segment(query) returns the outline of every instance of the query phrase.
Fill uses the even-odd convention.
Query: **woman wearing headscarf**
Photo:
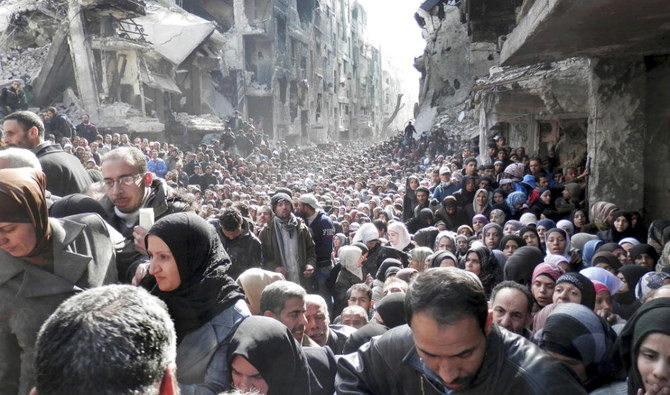
[[[439,251],[431,255],[431,261],[430,268],[441,267],[458,267],[458,260],[456,256],[452,252],[448,251]]]
[[[506,219],[506,215],[504,211],[500,209],[493,209],[489,214],[489,221],[492,223],[496,223],[502,227],[505,223]]]
[[[412,175],[407,178],[406,183],[405,194],[403,198],[403,222],[409,221],[413,217],[415,208],[418,204],[418,201],[416,197],[416,189],[420,186],[419,180],[416,176]]]
[[[489,223],[484,226],[481,231],[482,237],[482,241],[487,248],[491,249],[497,249],[503,236],[503,229],[498,225],[494,223]]]
[[[580,274],[575,272],[562,274],[556,281],[556,285],[553,296],[553,303],[557,304],[564,303],[579,303],[593,310],[595,306],[595,288],[591,280]]]
[[[663,271],[670,267],[670,242],[667,242],[663,248],[662,250],[656,266],[656,271]]]
[[[514,219],[518,220],[522,213],[521,211],[525,205],[527,201],[527,196],[524,192],[516,191],[509,194],[506,199],[507,210],[510,215],[508,219]],[[539,217],[539,215],[536,216]]]
[[[82,290],[116,282],[117,276],[114,247],[106,223],[96,214],[82,214],[61,219],[49,218],[45,192],[46,176],[40,171],[30,168],[0,169],[0,346],[2,363],[0,363],[0,393],[15,394],[27,394],[34,384],[34,372],[33,368],[34,346],[40,326],[58,306],[64,300]]]
[[[428,227],[420,230],[415,234],[413,240],[415,245],[419,247],[425,247],[432,248],[434,244],[436,237],[440,232],[437,228],[433,227]]]
[[[520,248],[526,246],[525,240],[519,236],[514,234],[510,235],[506,235],[501,239],[498,250],[502,251],[507,260]]]
[[[157,281],[152,293],[164,301],[175,324],[178,344],[176,362],[180,368],[176,376],[180,386],[185,389],[201,386],[223,390],[228,381],[229,374],[226,369],[226,339],[232,328],[245,317],[250,315],[242,290],[227,273],[230,261],[213,227],[196,214],[183,212],[168,215],[157,221],[148,232],[145,241],[150,261],[149,272]]]
[[[333,310],[335,316],[339,315],[342,310],[347,306],[347,299],[346,294],[348,289],[355,284],[364,282],[362,267],[362,262],[364,258],[362,252],[358,247],[350,246],[345,246],[340,249],[339,263],[341,268],[338,274],[332,290],[334,301]]]
[[[262,292],[266,286],[276,281],[285,280],[284,276],[280,273],[268,271],[258,268],[250,268],[245,271],[237,278],[236,282],[242,289],[245,295],[245,298],[251,314],[256,315],[260,314],[260,299]]]
[[[609,229],[611,225],[612,215],[619,209],[612,203],[603,201],[599,201],[594,204],[591,208],[590,215],[594,225],[598,231],[605,231]],[[591,233],[589,229],[587,232]]]
[[[551,229],[556,227],[555,222],[550,219],[546,218],[539,221],[536,226],[536,230],[539,236],[541,249],[545,250],[545,241],[546,243],[545,236],[546,232]]]
[[[615,302],[614,308],[614,312],[622,317],[622,318],[627,319],[638,309],[641,304],[635,297],[635,288],[641,277],[650,270],[644,267],[635,265],[624,265],[619,270],[617,276],[623,283],[618,292],[613,295],[613,298]]]
[[[652,272],[645,273],[640,279],[635,287],[635,297],[643,303],[645,302],[645,298],[650,292],[670,283],[670,274],[662,272],[650,271]]]
[[[483,285],[487,298],[490,296],[492,290],[501,280],[502,276],[502,272],[496,259],[489,249],[480,243],[475,243],[467,252],[465,256],[465,265],[464,269],[477,275]]]
[[[526,226],[519,230],[519,236],[523,238],[527,246],[533,246],[539,248],[537,249],[542,249],[540,240],[536,228],[533,226]]]
[[[530,288],[533,272],[536,266],[542,262],[544,255],[538,248],[529,246],[523,246],[519,248],[508,258],[504,268],[504,280],[514,281]]]
[[[587,233],[593,233],[588,231],[589,220],[586,210],[581,208],[577,208],[570,213],[569,219],[573,223],[576,233],[582,232]]]
[[[275,319],[262,316],[253,316],[243,320],[235,330],[230,339],[226,365],[230,370],[230,380],[235,388],[243,391],[256,392],[260,394],[277,395],[295,394],[300,395],[313,393],[312,389],[319,389],[318,382],[314,377],[302,348],[294,338],[289,329]]]
[[[544,262],[535,266],[532,275],[531,292],[536,302],[532,312],[535,312],[553,303],[553,295],[557,279],[565,272],[561,268],[555,265]]]
[[[653,220],[649,226],[648,231],[647,244],[652,245],[657,251],[661,251],[664,245],[670,240],[667,236],[670,235],[670,221],[664,220]]]
[[[434,252],[430,248],[426,247],[418,247],[410,251],[410,260],[409,267],[410,267],[420,272],[426,269],[426,258]]]
[[[488,218],[490,213],[492,209],[491,205],[489,201],[489,193],[487,189],[481,188],[476,191],[473,199],[470,204],[466,205],[465,210],[467,216],[472,217],[477,214],[482,214]]]
[[[670,300],[666,298],[659,298],[644,304],[628,321],[615,344],[616,352],[615,360],[628,375],[627,381],[628,395],[636,395],[642,393],[653,393],[660,394],[670,392],[670,368],[666,361],[670,358],[668,350],[670,350]]]
[[[461,183],[462,187],[452,195],[456,198],[457,204],[459,207],[464,208],[469,204],[471,204],[475,196],[476,190],[476,181],[474,177],[469,175],[465,175]]]
[[[565,362],[575,372],[587,391],[591,391],[611,382],[616,376],[616,371],[609,358],[616,340],[616,335],[609,325],[600,318],[590,309],[579,304],[571,303],[566,303],[558,306],[550,313],[541,331],[535,334],[535,338],[539,346],[544,349],[551,355]]]
[[[615,276],[617,275],[618,271],[622,266],[620,261],[615,255],[610,252],[604,251],[600,251],[594,255],[592,259],[592,266],[606,270]]]
[[[549,230],[545,233],[546,255],[560,255],[565,257],[570,261],[570,238],[565,230],[554,228]]]
[[[598,232],[598,237],[606,243],[613,242],[618,243],[622,239],[628,237],[633,237],[634,232],[631,226],[631,216],[629,212],[617,211],[612,214],[612,218],[610,228],[604,231]]]
[[[387,231],[390,246],[400,251],[407,252],[413,247],[411,243],[411,237],[404,223],[397,221],[392,221],[387,224]]]
[[[548,188],[542,188],[539,192],[537,200],[529,207],[529,212],[534,213],[537,218],[540,218],[542,213],[546,210],[554,210],[554,204],[551,190]]]
[[[599,247],[603,244],[602,240],[598,239],[596,240],[590,240],[585,243],[582,253],[582,259],[583,263],[587,266],[592,266],[592,259]]]
[[[659,256],[655,249],[651,246],[647,244],[640,244],[635,246],[631,249],[629,253],[631,262],[637,265],[646,267],[650,270],[654,270]]]
[[[450,231],[442,231],[436,236],[435,243],[433,249],[435,251],[449,251],[455,254],[456,250],[456,242],[454,237],[454,233]]]
[[[516,220],[508,220],[510,221],[506,221],[504,225],[501,225],[503,229],[503,235],[517,235],[519,230],[524,226],[520,221]]]

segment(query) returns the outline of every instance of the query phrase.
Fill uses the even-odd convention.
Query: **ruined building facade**
[[[627,210],[642,210],[647,218],[670,218],[670,180],[662,174],[670,159],[670,99],[668,95],[670,84],[670,2],[657,0],[630,2],[622,0],[603,0],[591,2],[577,2],[565,0],[465,0],[455,4],[445,1],[426,1],[417,14],[428,41],[426,53],[416,62],[424,71],[421,107],[428,127],[439,127],[442,114],[461,115],[445,125],[478,142],[483,153],[488,138],[503,134],[510,146],[524,146],[528,153],[545,156],[553,149],[562,166],[588,162],[592,173],[589,178],[587,196],[589,204],[602,200],[610,201]],[[455,50],[468,54],[466,60],[460,59],[459,69],[440,70],[430,66],[439,63],[438,59],[448,57]],[[455,88],[454,79],[459,79],[460,88]],[[459,47],[449,42],[462,42]]]
[[[20,73],[1,73],[5,85],[18,76],[30,85],[31,105],[42,108],[56,102],[74,108],[73,114],[89,113],[93,122],[116,131],[144,133],[164,132],[175,141],[186,138],[196,141],[204,134],[223,131],[225,117],[238,110],[273,140],[285,140],[291,144],[318,143],[381,135],[395,109],[400,86],[394,72],[383,64],[380,51],[366,39],[366,11],[354,0],[163,0],[159,1],[119,0],[114,2],[95,0],[7,0],[7,6],[0,14],[1,49],[18,53],[16,58],[0,60],[19,63],[30,50],[37,54],[39,67],[21,69]]]

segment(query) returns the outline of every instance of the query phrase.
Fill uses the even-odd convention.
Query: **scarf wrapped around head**
[[[600,231],[609,229],[608,218],[617,208],[613,203],[603,201],[595,202],[591,208],[590,217],[596,225]]]
[[[411,242],[411,238],[409,233],[406,227],[402,222],[396,221],[392,221],[387,224],[388,232],[394,232],[398,234],[398,241],[396,245],[391,244],[392,247],[396,249],[401,251],[408,246]]]
[[[606,285],[611,294],[616,294],[623,285],[623,282],[616,276],[609,271],[599,267],[591,267],[583,269],[580,273],[589,279],[593,281],[597,281],[601,283]]]
[[[438,233],[436,237],[435,242],[433,249],[433,251],[438,251],[438,247],[441,240],[445,237],[449,239],[451,243],[451,247],[448,251],[455,253],[456,251],[456,247],[455,234],[450,231],[446,230]]]
[[[635,295],[638,300],[643,301],[646,295],[650,292],[654,290],[658,289],[663,286],[664,281],[670,279],[670,274],[662,272],[657,272],[653,271],[647,273],[642,276],[635,287]]]
[[[489,193],[487,189],[481,188],[476,191],[472,202],[473,206],[473,210],[475,214],[480,214],[484,212],[490,205],[489,200]],[[477,202],[477,196],[481,194],[484,194],[486,198],[486,201],[484,206],[480,206]]]
[[[564,303],[556,306],[547,318],[541,331],[536,334],[539,346],[546,350],[581,361],[585,368],[587,379],[584,385],[589,390],[597,388],[606,378],[608,382],[615,372],[609,358],[616,340],[616,335],[607,323],[599,317],[590,309],[582,305],[573,303]]]
[[[631,262],[635,262],[636,258],[643,254],[647,254],[656,262],[659,258],[658,254],[655,249],[651,246],[647,244],[640,244],[635,246],[630,250],[630,254]]]
[[[582,260],[586,266],[592,266],[592,259],[596,253],[599,246],[603,244],[603,241],[599,239],[590,240],[585,243],[582,253]]]
[[[562,275],[557,279],[556,284],[557,286],[562,283],[568,283],[573,285],[580,290],[581,294],[581,304],[592,310],[594,309],[595,305],[595,288],[591,280],[582,275],[578,273],[570,272]]]
[[[552,254],[549,250],[549,246],[547,242],[550,235],[554,233],[560,233],[564,237],[566,245],[564,251],[561,253],[555,255],[561,255],[565,257],[570,261],[570,257],[571,241],[569,236],[565,230],[557,228],[549,229],[545,234],[545,243],[547,246],[546,252],[548,256]]]
[[[616,352],[614,360],[622,369],[628,373],[628,394],[636,394],[639,389],[644,389],[644,384],[639,372],[637,365],[637,359],[640,346],[648,335],[654,333],[660,333],[670,336],[670,298],[659,298],[650,301],[642,305],[629,319],[617,339],[615,346]]]
[[[359,280],[363,281],[363,275],[362,268],[360,264],[360,259],[362,255],[362,251],[358,247],[350,246],[342,246],[339,251],[338,255],[340,264],[341,264],[343,269],[345,269],[356,276]]]
[[[524,192],[516,191],[509,194],[506,199],[506,202],[508,209],[512,215],[515,215],[518,210],[517,206],[523,206],[527,201],[527,196]]]
[[[51,228],[49,224],[48,210],[45,195],[46,177],[44,173],[31,168],[14,168],[10,169],[0,169],[0,222],[19,223],[29,223],[35,228],[36,244],[25,258],[34,263],[43,264],[47,262],[52,254],[51,247]]]
[[[145,240],[147,247],[149,237],[156,236],[168,245],[176,263],[181,282],[178,288],[172,291],[163,292],[156,286],[151,292],[166,303],[174,321],[179,343],[188,334],[197,329],[244,297],[242,290],[226,272],[231,263],[230,259],[222,245],[214,227],[194,213],[181,212],[168,215],[158,220],[150,229]]]
[[[542,262],[544,255],[537,247],[529,246],[523,246],[519,248],[508,258],[504,268],[504,280],[511,280],[523,285],[529,286],[532,282],[533,274],[536,266]]]
[[[285,280],[284,276],[280,273],[265,270],[258,268],[250,268],[240,274],[236,281],[236,283],[243,289],[250,310],[252,314],[260,314],[260,299],[262,292],[267,285],[277,281]]]
[[[600,251],[594,255],[592,259],[592,266],[596,266],[599,264],[604,264],[609,265],[613,269],[618,272],[622,265],[618,258],[614,254],[610,252],[604,251]]]
[[[656,270],[659,271],[663,271],[670,266],[670,262],[668,261],[668,257],[670,254],[670,242],[667,242],[664,247],[662,251],[656,266]]]
[[[294,338],[289,329],[280,322],[272,318],[261,316],[251,316],[242,320],[237,328],[231,336],[228,348],[228,363],[230,364],[237,355],[244,357],[248,362],[256,368],[268,386],[268,395],[295,395],[310,394],[310,387],[311,371],[302,348]]]

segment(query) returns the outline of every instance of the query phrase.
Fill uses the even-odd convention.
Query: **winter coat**
[[[83,193],[92,182],[90,177],[81,163],[76,157],[63,151],[59,144],[51,144],[48,142],[43,142],[32,150],[38,158],[43,170],[47,177],[47,182],[46,189],[56,196],[64,196],[75,193]]]
[[[299,255],[298,259],[301,285],[306,289],[308,293],[314,289],[312,279],[304,277],[302,273],[305,271],[307,264],[316,268],[316,261],[315,246],[308,227],[300,218],[295,218],[298,222],[297,230],[298,244],[298,251]],[[263,256],[262,268],[270,271],[274,271],[279,267],[286,267],[282,261],[281,254],[277,237],[275,223],[278,217],[273,217],[261,230],[258,236],[262,246],[262,258]]]
[[[470,387],[458,391],[459,394],[512,394],[516,395],[537,394],[586,394],[585,390],[569,370],[559,361],[554,359],[538,347],[518,335],[500,329],[494,324],[487,336],[485,358]],[[338,362],[338,372],[336,380],[336,390],[338,395],[359,394],[375,394],[398,395],[440,394],[444,393],[435,389],[435,380],[427,377],[422,368],[422,364],[415,347],[411,330],[406,324],[391,330],[379,337],[374,338],[356,352],[341,357]]]
[[[229,388],[230,382],[230,374],[227,361],[227,347],[221,345],[227,345],[227,338],[231,331],[243,318],[251,315],[245,301],[239,299],[234,306],[228,308],[199,328],[185,336],[178,346],[176,362],[178,366],[177,379],[181,395],[194,395],[217,394]]]
[[[232,240],[228,239],[223,233],[220,222],[216,220],[209,221],[215,228],[223,246],[230,258],[232,263],[228,270],[227,274],[236,280],[239,275],[248,269],[255,267],[260,268],[262,260],[262,248],[260,240],[249,230],[249,222],[243,219],[242,232],[239,236]]]
[[[42,324],[65,299],[86,289],[116,282],[117,278],[114,247],[105,223],[97,214],[81,214],[60,219],[50,218],[49,222],[52,230],[53,256],[53,273],[0,250],[0,332],[0,350],[3,350],[0,366],[0,394],[27,394],[34,385],[34,347],[38,332]]]

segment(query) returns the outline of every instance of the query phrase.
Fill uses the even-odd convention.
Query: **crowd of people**
[[[376,144],[349,143],[299,149],[274,143],[236,112],[224,133],[197,146],[150,141],[118,134],[100,135],[86,116],[70,138],[50,137],[39,115],[17,110],[3,118],[3,148],[0,152],[0,338],[0,393],[166,393],[203,394],[232,393],[357,394],[544,393],[651,394],[670,393],[670,260],[670,221],[645,218],[639,212],[603,201],[589,203],[584,193],[590,172],[585,157],[560,165],[550,150],[548,157],[529,156],[522,147],[511,148],[497,135],[482,153],[439,130],[415,136],[413,129]]]

